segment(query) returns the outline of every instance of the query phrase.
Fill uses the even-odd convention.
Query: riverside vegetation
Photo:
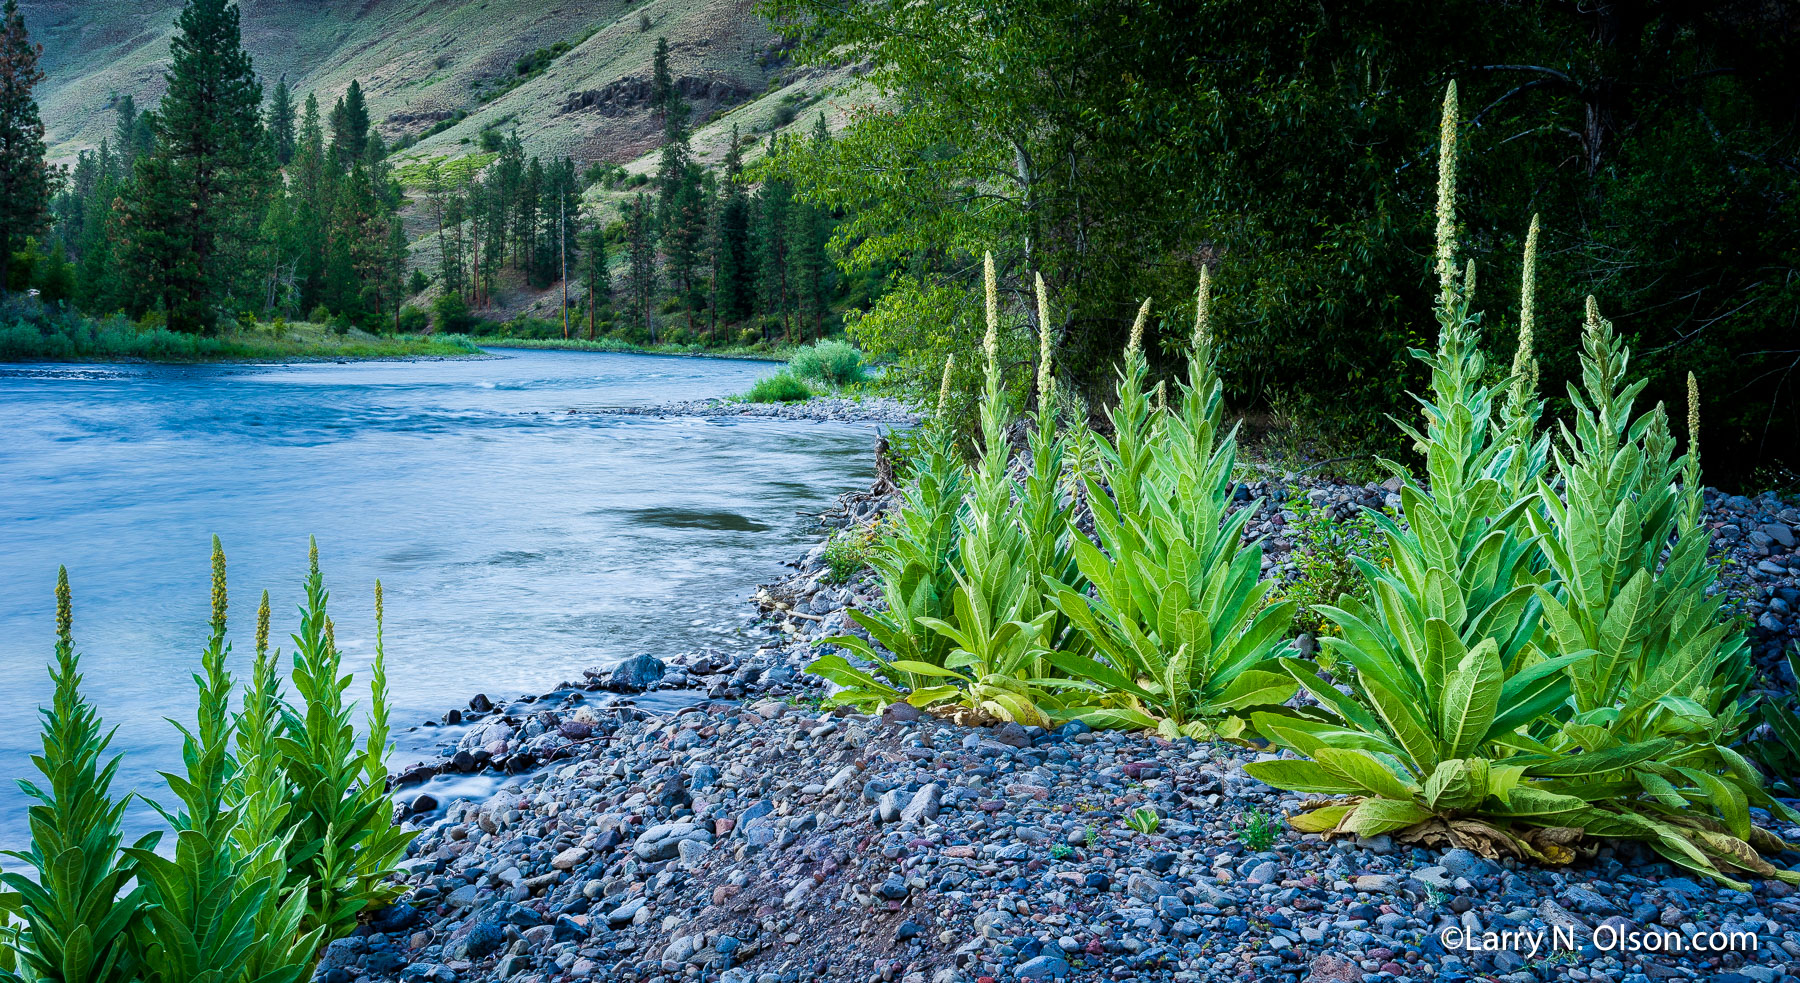
[[[1145,392],[1144,302],[1119,371],[1110,437],[1088,430],[1079,416],[1061,430],[1048,342],[1039,351],[1037,406],[1017,469],[1012,457],[1013,399],[1002,384],[1000,320],[990,258],[980,440],[965,466],[946,427],[932,432],[913,464],[900,515],[872,558],[888,610],[851,613],[868,636],[844,635],[810,669],[841,685],[834,700],[867,708],[901,702],[961,721],[1154,729],[1163,735],[1263,741],[1285,753],[1245,768],[1270,785],[1314,796],[1289,820],[1297,829],[1333,837],[1391,835],[1399,840],[1557,865],[1572,862],[1585,839],[1638,839],[1674,863],[1735,886],[1743,874],[1800,883],[1765,857],[1791,847],[1751,820],[1753,807],[1795,821],[1736,746],[1757,720],[1743,699],[1752,672],[1745,637],[1722,611],[1700,509],[1698,395],[1692,388],[1683,454],[1662,405],[1639,411],[1625,346],[1590,298],[1582,336],[1582,386],[1569,388],[1574,420],[1545,431],[1532,340],[1536,220],[1526,244],[1517,352],[1507,373],[1491,375],[1481,352],[1474,263],[1459,260],[1456,211],[1457,107],[1454,83],[1444,99],[1437,206],[1438,347],[1414,353],[1431,372],[1421,425],[1397,424],[1425,461],[1423,473],[1386,461],[1399,486],[1397,515],[1374,514],[1382,559],[1355,558],[1362,593],[1311,606],[1336,632],[1323,639],[1331,669],[1300,659],[1286,637],[1297,603],[1272,597],[1257,544],[1241,541],[1250,508],[1230,512],[1235,440],[1221,429],[1220,384],[1214,373],[1207,276],[1202,272],[1186,382],[1170,394]],[[1080,498],[1093,515],[1092,537],[1069,521]],[[1036,323],[1052,324],[1040,282]],[[948,418],[949,365],[938,414]]]
[[[185,771],[163,775],[177,803],[150,803],[168,824],[174,847],[158,850],[164,834],[155,831],[122,848],[121,820],[130,796],[116,796],[111,788],[119,758],[105,758],[112,736],[81,692],[80,660],[74,648],[72,604],[66,570],[58,572],[53,702],[43,712],[43,754],[32,759],[44,783],[19,782],[30,799],[31,849],[8,855],[31,870],[0,875],[10,893],[0,897],[8,923],[0,943],[0,979],[103,983],[138,980],[160,983],[293,983],[310,978],[321,947],[353,930],[362,911],[387,904],[400,890],[388,880],[414,834],[393,825],[385,765],[389,727],[381,627],[381,587],[376,583],[376,646],[362,742],[356,739],[350,674],[342,673],[315,543],[288,674],[292,697],[283,692],[280,651],[269,649],[270,609],[266,591],[257,610],[255,667],[242,688],[228,673],[226,559],[215,537],[212,561],[212,616],[196,682],[199,707],[192,727],[180,724]]]

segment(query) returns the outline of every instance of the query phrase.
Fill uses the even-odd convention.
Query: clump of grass
[[[812,396],[812,392],[805,382],[794,376],[789,370],[783,370],[756,381],[747,395],[749,401],[759,403],[778,402],[782,403],[804,401]]]
[[[849,343],[840,339],[820,340],[812,346],[796,349],[789,361],[789,371],[800,379],[813,380],[830,387],[842,387],[863,381],[866,376],[862,353]]]

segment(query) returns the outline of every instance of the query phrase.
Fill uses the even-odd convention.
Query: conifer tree
[[[780,323],[785,336],[790,330],[791,293],[789,279],[789,212],[793,205],[791,184],[771,174],[763,183],[757,195],[752,239],[756,272],[756,289],[760,310],[765,319],[764,339],[768,340],[767,325],[772,321]],[[771,154],[776,153],[776,139],[771,135]]]
[[[45,162],[44,128],[32,90],[44,75],[37,63],[42,49],[31,41],[15,0],[5,0],[0,27],[0,294],[6,290],[14,250],[22,245],[25,238],[44,227],[51,195],[51,174]]]
[[[628,273],[629,299],[633,320],[648,331],[652,344],[656,339],[656,329],[654,305],[657,283],[655,234],[651,206],[643,194],[639,193],[628,208],[625,220],[625,232],[629,262]]]
[[[369,148],[370,120],[365,98],[358,82],[353,79],[347,91],[334,106],[330,119],[333,153],[341,170],[348,171],[354,162],[364,157]]]
[[[137,159],[148,153],[155,142],[151,114],[139,111],[132,96],[127,94],[119,98],[115,111],[115,128],[112,140],[112,146],[124,175],[130,175]]]
[[[309,93],[304,102],[293,161],[290,167],[289,193],[294,196],[294,243],[298,264],[295,276],[298,288],[298,301],[302,315],[306,315],[320,302],[324,289],[327,242],[326,228],[332,207],[332,193],[335,187],[334,172],[328,163],[320,109],[316,96]]]
[[[268,119],[268,124],[276,163],[284,167],[290,163],[295,153],[296,130],[296,110],[284,75],[278,81],[272,96]]]
[[[139,162],[134,221],[136,255],[149,282],[151,295],[166,307],[170,329],[192,331],[210,330],[247,270],[249,246],[259,227],[272,181],[260,113],[263,93],[248,53],[242,48],[238,5],[227,0],[188,0],[177,20],[179,32],[171,42],[172,64],[165,76],[168,87],[154,120],[155,148]]]
[[[742,159],[738,130],[734,125],[730,146],[725,157],[712,238],[714,269],[714,302],[717,317],[728,324],[740,322],[751,314],[754,301],[754,277],[750,247],[750,220],[749,205],[741,179]]]
[[[586,290],[588,309],[588,338],[592,341],[595,337],[599,312],[602,307],[610,305],[612,289],[610,266],[605,233],[597,221],[588,223],[581,233],[581,274]]]

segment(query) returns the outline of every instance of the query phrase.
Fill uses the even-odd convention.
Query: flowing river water
[[[373,581],[384,583],[386,658],[398,730],[486,692],[497,700],[544,689],[642,651],[664,656],[713,644],[742,625],[746,593],[776,575],[815,532],[804,517],[871,479],[871,427],[843,424],[607,414],[604,410],[740,392],[775,367],[759,362],[509,349],[496,359],[263,366],[0,366],[0,746],[5,778],[36,777],[27,757],[39,749],[37,707],[49,701],[56,568],[68,566],[86,695],[99,709],[125,759],[114,792],[162,793],[158,771],[179,767],[179,737],[167,718],[192,721],[195,672],[207,632],[210,536],[220,535],[228,557],[234,671],[247,675],[258,595],[269,589],[274,612],[273,641],[287,651],[298,622],[309,535],[317,536],[339,646],[366,702],[366,667],[373,654]],[[26,842],[25,799],[10,780],[0,786],[0,848]],[[416,750],[432,736],[428,730],[400,734],[402,750]],[[150,829],[154,815],[134,806],[131,829]]]

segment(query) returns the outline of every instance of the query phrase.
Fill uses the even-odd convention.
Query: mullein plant
[[[104,731],[97,710],[82,697],[79,658],[73,647],[71,599],[66,569],[59,569],[56,591],[57,638],[51,675],[55,690],[51,706],[43,710],[42,753],[32,759],[45,784],[20,779],[20,789],[36,803],[29,810],[31,850],[6,854],[32,868],[35,877],[9,871],[0,878],[17,896],[21,926],[13,941],[16,967],[4,973],[5,980],[51,980],[67,983],[128,983],[142,978],[132,937],[143,914],[145,887],[131,885],[138,872],[135,860],[120,851],[122,818],[127,799],[113,797],[110,789],[120,761],[116,755],[102,763],[113,733]],[[134,843],[135,850],[151,850],[161,837],[151,832]]]
[[[918,688],[909,699],[916,704],[935,707],[963,721],[999,720],[1046,727],[1052,722],[1040,704],[1046,692],[1033,672],[1047,647],[1047,636],[1058,613],[1047,605],[1035,577],[1034,545],[1023,524],[1014,498],[1019,489],[1010,472],[1011,451],[1007,433],[1015,415],[1002,383],[997,286],[991,253],[984,258],[986,296],[985,371],[980,413],[982,443],[966,492],[952,572],[956,580],[947,617],[921,619],[921,624],[947,639],[953,647],[942,666],[896,659],[894,668],[940,679],[940,684]]]
[[[263,944],[256,918],[266,899],[280,891],[284,872],[262,866],[234,835],[244,813],[228,804],[236,777],[232,746],[235,722],[230,708],[235,686],[226,666],[230,646],[226,643],[227,590],[224,552],[214,536],[212,559],[212,614],[209,639],[195,680],[198,691],[197,723],[192,730],[180,724],[185,772],[162,774],[181,806],[174,810],[156,806],[176,835],[172,857],[144,847],[125,851],[136,865],[139,882],[145,885],[146,914],[136,931],[145,983],[224,983],[252,979],[244,974],[245,959]],[[286,967],[288,980],[306,972],[307,962]]]
[[[1065,478],[1068,443],[1059,430],[1049,303],[1042,275],[1035,276],[1035,294],[1039,326],[1039,358],[1037,370],[1037,405],[1027,446],[1028,467],[1019,499],[1019,522],[1027,538],[1032,582],[1048,596],[1061,591],[1085,592],[1088,582],[1075,561],[1072,525],[1074,499]],[[1050,648],[1074,640],[1066,639],[1069,623],[1060,613],[1049,620],[1044,629],[1044,648],[1031,673],[1036,678],[1051,678],[1056,674],[1044,657]]]
[[[954,574],[965,474],[948,424],[954,359],[952,355],[946,362],[936,416],[927,424],[920,452],[907,478],[896,520],[870,556],[870,565],[877,571],[886,610],[852,610],[849,615],[875,642],[853,635],[828,638],[819,643],[847,650],[868,666],[857,666],[835,651],[822,654],[807,670],[839,685],[834,701],[871,709],[908,699],[909,694],[929,693],[942,679],[893,667],[896,661],[942,667],[953,648],[948,637],[926,626],[926,619],[940,619],[950,614],[951,597],[958,584]]]
[[[1403,524],[1377,514],[1392,559],[1385,569],[1359,558],[1359,568],[1372,589],[1371,603],[1348,597],[1317,609],[1342,632],[1321,642],[1354,671],[1349,696],[1321,680],[1311,664],[1286,660],[1290,673],[1321,705],[1314,719],[1254,714],[1256,730],[1278,745],[1312,760],[1273,760],[1247,766],[1250,773],[1273,786],[1352,799],[1311,803],[1292,823],[1307,831],[1367,835],[1400,831],[1479,850],[1565,862],[1572,857],[1564,828],[1588,803],[1538,787],[1522,764],[1512,763],[1508,737],[1566,703],[1571,688],[1565,670],[1582,655],[1547,656],[1537,645],[1539,615],[1532,538],[1524,516],[1536,502],[1531,494],[1508,497],[1506,474],[1520,444],[1519,433],[1494,424],[1494,392],[1480,384],[1485,365],[1478,344],[1478,316],[1470,311],[1474,266],[1457,269],[1455,242],[1456,96],[1453,83],[1446,97],[1441,131],[1437,250],[1439,342],[1436,353],[1413,353],[1431,368],[1431,399],[1422,399],[1424,429],[1399,424],[1425,457],[1426,481],[1390,461],[1387,466],[1404,482],[1400,495]],[[1575,770],[1600,767],[1577,756]]]
[[[1257,504],[1229,513],[1236,433],[1221,433],[1222,389],[1212,362],[1208,274],[1202,269],[1188,377],[1172,410],[1153,411],[1142,387],[1146,369],[1140,334],[1149,306],[1142,308],[1119,374],[1112,441],[1099,444],[1100,467],[1087,481],[1098,545],[1078,536],[1073,546],[1079,569],[1093,585],[1092,596],[1068,585],[1045,585],[1094,656],[1065,649],[1049,657],[1071,676],[1096,684],[1097,697],[1058,714],[1094,725],[1151,728],[1169,736],[1242,738],[1249,709],[1281,705],[1298,687],[1275,659],[1292,651],[1283,636],[1295,613],[1294,602],[1263,603],[1272,586],[1261,578],[1261,545],[1243,543],[1243,529]]]
[[[294,635],[291,680],[299,705],[283,704],[281,736],[275,739],[290,792],[288,820],[293,831],[287,856],[290,888],[305,883],[307,903],[303,929],[323,929],[326,938],[342,937],[354,928],[358,912],[390,901],[402,889],[386,880],[414,834],[394,826],[380,761],[387,753],[384,666],[378,609],[373,701],[367,720],[369,737],[359,748],[352,722],[353,701],[346,699],[352,676],[342,672],[315,542],[309,551],[309,570],[299,632]]]
[[[1529,516],[1557,579],[1538,591],[1549,633],[1560,651],[1585,653],[1572,670],[1572,714],[1538,751],[1644,749],[1641,759],[1592,779],[1624,795],[1643,794],[1646,807],[1613,819],[1679,863],[1704,870],[1715,863],[1770,876],[1773,870],[1756,852],[1781,849],[1780,840],[1751,824],[1750,806],[1760,806],[1797,823],[1800,817],[1766,793],[1757,769],[1730,747],[1753,723],[1748,707],[1739,701],[1750,675],[1748,641],[1721,612],[1724,598],[1713,594],[1718,569],[1707,558],[1711,532],[1699,521],[1698,421],[1690,409],[1688,453],[1676,459],[1667,415],[1660,404],[1634,417],[1633,404],[1645,382],[1626,383],[1630,353],[1589,297],[1583,341],[1582,388],[1569,387],[1575,426],[1564,425],[1555,457],[1558,488],[1539,482],[1540,511]]]
[[[1478,383],[1483,371],[1467,287],[1454,276],[1454,180],[1441,180],[1439,201],[1440,341],[1436,355],[1419,354],[1432,368],[1433,399],[1424,402],[1425,429],[1404,428],[1424,454],[1429,482],[1423,486],[1399,465],[1404,526],[1380,516],[1391,549],[1392,571],[1360,563],[1376,600],[1322,609],[1343,634],[1323,641],[1356,670],[1350,696],[1324,684],[1301,662],[1286,665],[1321,705],[1316,719],[1255,714],[1253,724],[1270,741],[1309,760],[1278,759],[1246,765],[1247,773],[1281,789],[1349,798],[1310,800],[1290,822],[1303,831],[1335,835],[1391,833],[1406,842],[1447,845],[1559,864],[1571,862],[1584,837],[1641,839],[1676,864],[1741,888],[1730,874],[1743,871],[1800,883],[1800,875],[1776,869],[1758,855],[1782,844],[1747,822],[1747,810],[1722,773],[1694,767],[1676,739],[1616,726],[1637,712],[1622,685],[1636,656],[1607,655],[1608,630],[1652,631],[1636,612],[1606,610],[1593,637],[1582,635],[1565,599],[1570,586],[1557,579],[1559,568],[1591,580],[1595,571],[1617,572],[1636,534],[1614,509],[1617,499],[1647,495],[1651,513],[1671,470],[1648,480],[1636,464],[1619,477],[1599,536],[1532,515],[1560,508],[1543,485],[1513,501],[1507,493],[1510,464],[1530,435],[1489,417],[1494,395]],[[1588,402],[1570,455],[1563,456],[1564,473],[1585,447],[1604,459],[1608,440],[1620,455],[1666,461],[1672,443],[1653,412],[1635,426],[1615,381],[1624,370],[1621,354],[1597,325],[1589,330]],[[1647,682],[1668,721],[1691,715],[1695,697],[1719,669],[1703,658],[1670,690]],[[1455,174],[1455,86],[1445,102],[1441,175]],[[1690,784],[1642,794],[1665,769]],[[1576,497],[1610,501],[1578,476],[1566,484]],[[1666,670],[1653,669],[1634,678],[1659,681]],[[1569,548],[1583,555],[1564,562],[1553,554]],[[1606,435],[1611,426],[1625,427],[1623,440]]]
[[[269,649],[270,606],[268,593],[264,590],[257,611],[254,665],[236,722],[235,740],[237,779],[230,788],[232,805],[241,817],[233,829],[238,848],[247,859],[246,878],[268,878],[281,888],[264,894],[255,914],[257,942],[243,957],[244,980],[268,983],[298,983],[305,979],[323,940],[322,926],[303,933],[310,881],[289,879],[287,857],[295,828],[286,821],[290,811],[288,788],[278,743],[282,726],[279,652]]]

